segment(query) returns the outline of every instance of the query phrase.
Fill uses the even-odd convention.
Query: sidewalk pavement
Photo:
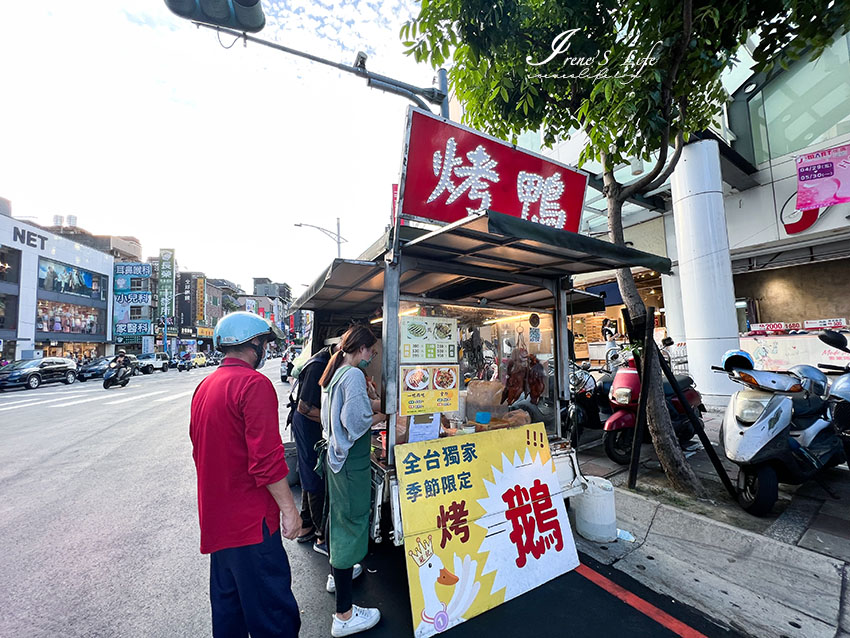
[[[745,513],[728,495],[700,443],[691,444],[686,455],[709,492],[708,500],[689,497],[671,490],[650,444],[643,446],[636,490],[626,489],[628,468],[607,459],[596,432],[588,432],[582,439],[578,455],[583,474],[607,477],[615,486],[618,526],[636,536],[635,542],[593,543],[576,536],[578,548],[605,564],[612,565],[651,588],[689,604],[744,635],[783,638],[850,638],[850,472],[845,465],[829,471],[823,478],[833,495],[812,480],[800,487],[780,485],[780,499],[770,517],[758,518]],[[706,414],[706,431],[734,483],[738,467],[728,462],[717,444],[721,414]]]

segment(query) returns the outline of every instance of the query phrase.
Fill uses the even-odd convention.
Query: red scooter
[[[624,365],[617,369],[610,389],[609,400],[614,413],[605,421],[603,439],[606,455],[612,460],[623,465],[630,464],[641,384],[633,357]],[[693,426],[672,387],[665,377],[664,382],[665,399],[675,432],[680,444],[688,443],[695,434]],[[693,379],[685,375],[674,375],[677,381],[691,407],[699,413],[706,412],[700,393],[695,389]],[[649,442],[648,429],[643,442]]]

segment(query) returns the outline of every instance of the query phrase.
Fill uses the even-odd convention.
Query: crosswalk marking
[[[196,391],[194,389],[189,391],[166,397],[157,399],[155,399],[155,402],[165,402],[170,401],[191,395]]]
[[[107,402],[105,405],[113,405],[120,404],[135,400],[165,393],[168,390],[161,390],[140,395],[136,395],[114,401]]]
[[[0,407],[0,412],[14,409],[32,407],[49,403],[53,403],[57,401],[64,401],[70,398],[77,398],[83,395],[77,394],[65,395],[63,397],[45,400],[33,399],[23,401],[15,402],[15,405],[9,404],[3,404],[3,407]]]

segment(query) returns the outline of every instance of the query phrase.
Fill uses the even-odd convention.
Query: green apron
[[[335,473],[327,466],[326,473],[330,499],[328,535],[329,537],[330,563],[334,568],[343,569],[351,568],[365,557],[368,549],[369,527],[371,508],[371,431],[368,431],[354,443],[339,473]]]

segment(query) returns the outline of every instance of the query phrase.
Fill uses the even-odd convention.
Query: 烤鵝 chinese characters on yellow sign
[[[422,638],[441,632],[524,593],[578,566],[577,554],[543,424],[536,424],[400,445],[396,449],[407,567],[415,637]]]

